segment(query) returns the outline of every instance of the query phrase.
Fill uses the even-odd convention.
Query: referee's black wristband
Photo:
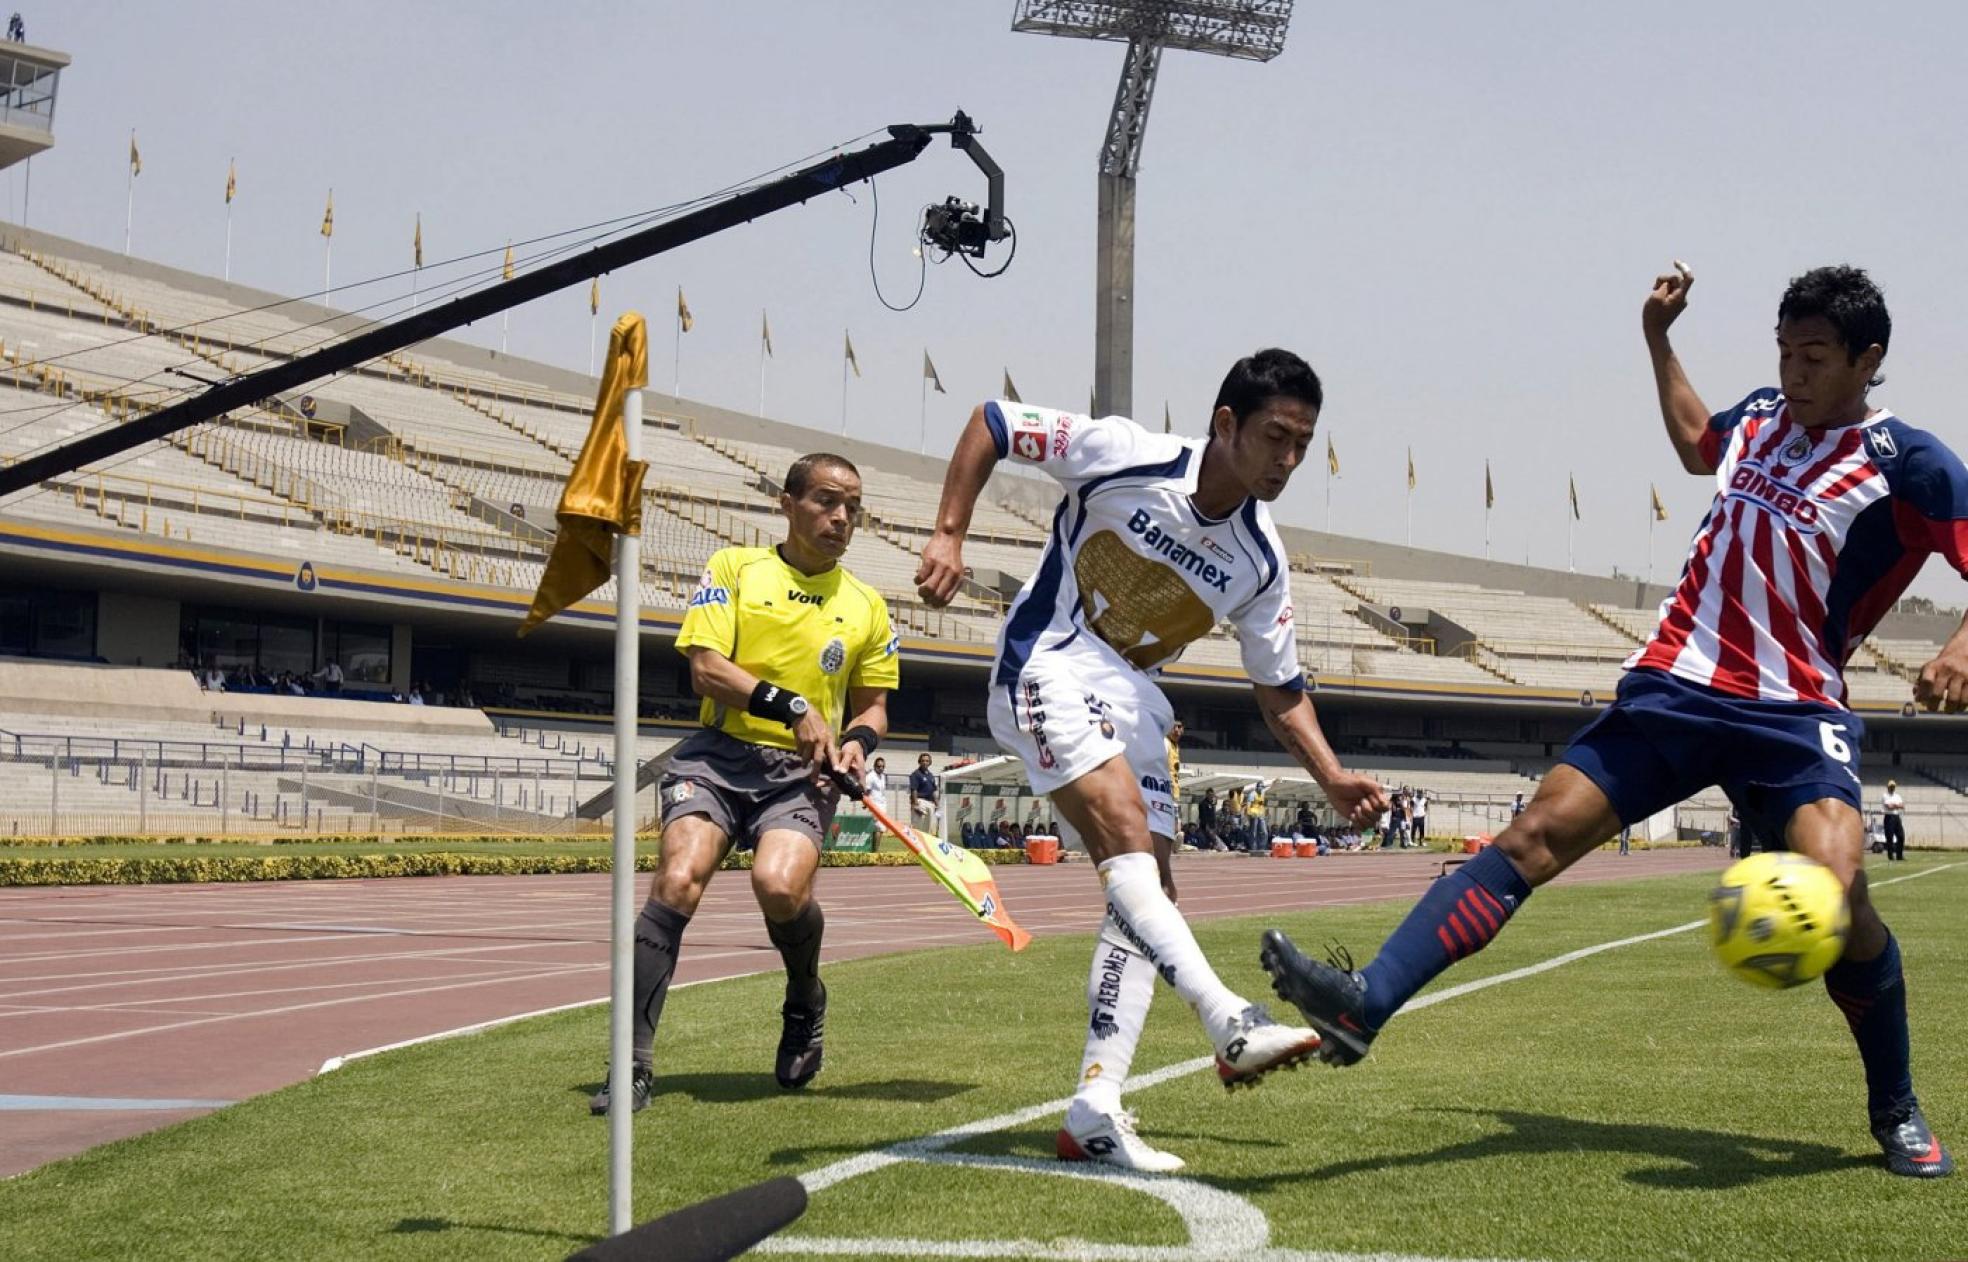
[[[797,726],[798,716],[792,705],[798,694],[762,680],[756,686],[752,693],[747,707],[748,713],[756,717],[779,722],[790,728]]]
[[[843,748],[850,741],[859,743],[862,747],[864,758],[873,754],[880,742],[880,738],[873,728],[867,725],[855,725],[842,734],[840,744]]]

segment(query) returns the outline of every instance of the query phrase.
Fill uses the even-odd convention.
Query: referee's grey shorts
[[[705,728],[685,740],[676,749],[660,782],[662,827],[667,828],[675,819],[701,814],[725,833],[729,844],[742,849],[754,848],[762,835],[775,829],[801,833],[820,849],[829,830],[838,800],[838,791],[821,787],[808,778],[808,765],[794,752],[742,741],[716,729]]]

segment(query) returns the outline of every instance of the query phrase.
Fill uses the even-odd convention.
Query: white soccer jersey
[[[1150,433],[1124,417],[1091,418],[1012,402],[989,402],[984,412],[1000,456],[1046,470],[1065,488],[1040,565],[1016,598],[1001,632],[995,681],[1012,686],[1034,653],[1060,649],[1082,635],[1098,638],[1139,671],[1153,676],[1226,618],[1237,628],[1245,671],[1256,684],[1303,687],[1283,547],[1264,504],[1250,498],[1222,520],[1204,517],[1191,502],[1207,440]]]

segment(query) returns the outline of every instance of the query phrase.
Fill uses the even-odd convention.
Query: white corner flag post
[[[612,901],[611,942],[610,1068],[609,1072],[610,1234],[617,1235],[631,1228],[633,997],[635,864],[638,706],[639,686],[640,543],[638,534],[623,532],[615,536],[617,600],[614,731],[615,740],[611,886]],[[643,394],[640,388],[627,390],[623,400],[623,423],[627,460],[641,459]]]

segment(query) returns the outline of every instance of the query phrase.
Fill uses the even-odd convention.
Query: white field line
[[[1079,1167],[1013,1158],[983,1158],[945,1151],[966,1138],[1007,1130],[1063,1111],[1071,1099],[1062,1098],[845,1158],[799,1176],[810,1193],[903,1161],[1019,1169],[1035,1174],[1096,1179],[1154,1196],[1174,1209],[1189,1228],[1191,1244],[1180,1246],[1136,1246],[1068,1240],[1046,1242],[1022,1240],[924,1240],[900,1238],[772,1237],[756,1247],[762,1252],[815,1255],[1043,1259],[1092,1259],[1101,1262],[1210,1262],[1233,1259],[1268,1262],[1437,1262],[1416,1255],[1310,1252],[1273,1248],[1269,1242],[1269,1224],[1260,1211],[1243,1201],[1243,1212],[1230,1213],[1221,1199],[1242,1200],[1195,1180],[1176,1177],[1145,1177],[1107,1168]],[[1707,918],[1575,950],[1542,962],[1420,996],[1402,1010],[1409,1013],[1501,984],[1541,974],[1597,954],[1688,932],[1707,924]],[[1129,1080],[1126,1092],[1142,1090],[1210,1068],[1215,1058],[1206,1056],[1170,1065]],[[1951,863],[1873,884],[1876,889],[1963,865]]]

